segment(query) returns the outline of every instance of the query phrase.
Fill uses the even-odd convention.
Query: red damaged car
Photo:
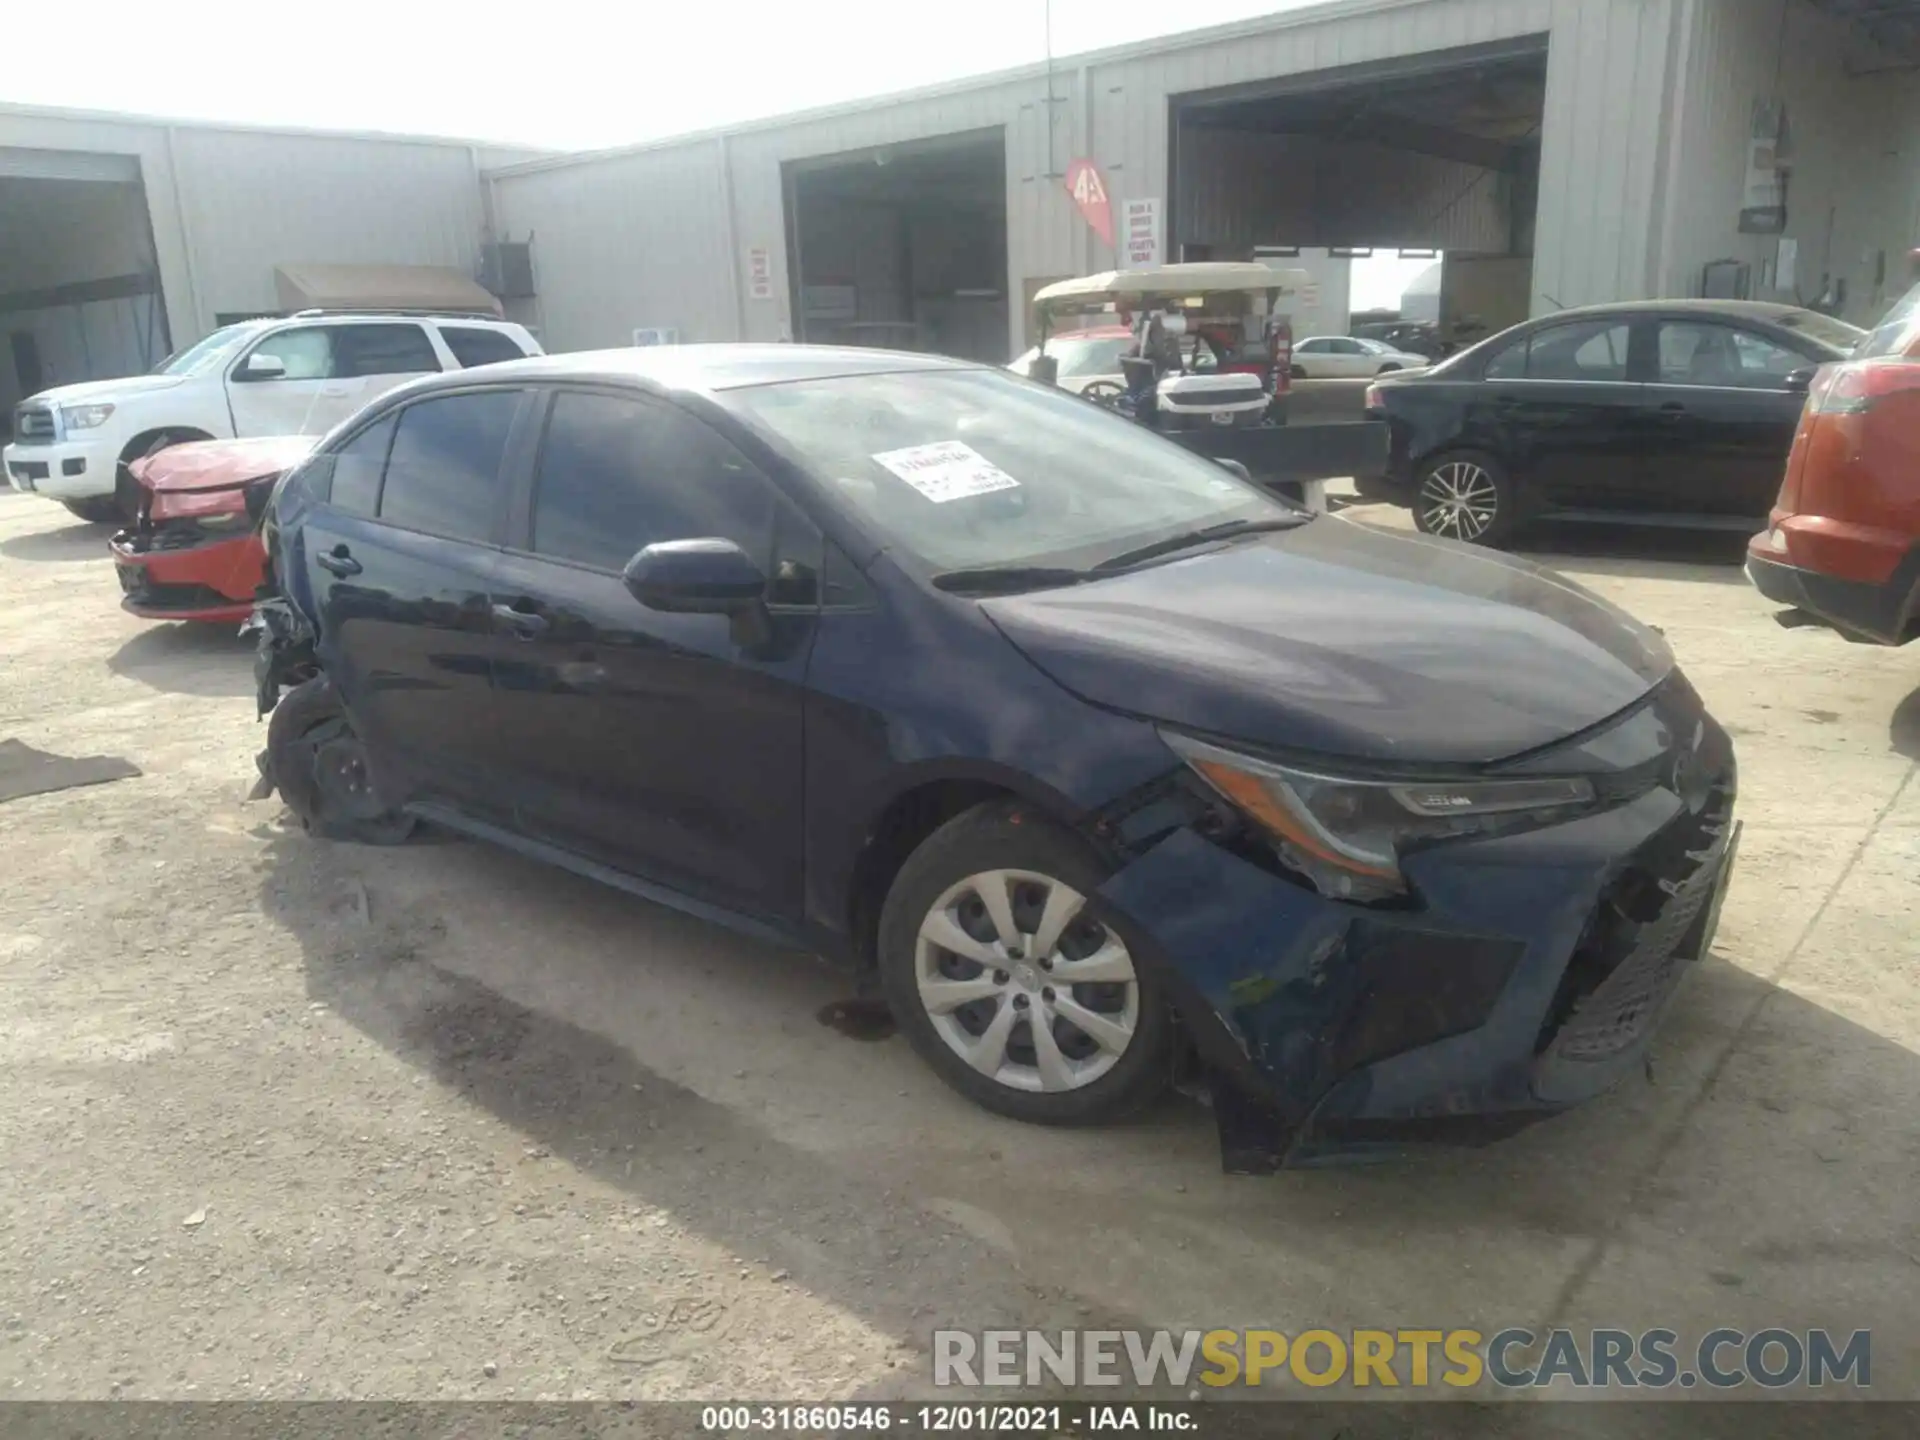
[[[318,437],[287,436],[193,442],[170,447],[128,466],[141,488],[136,525],[118,533],[110,541],[123,594],[123,609],[153,619],[217,622],[240,621],[250,614],[266,556],[254,521],[281,475],[308,456]]]

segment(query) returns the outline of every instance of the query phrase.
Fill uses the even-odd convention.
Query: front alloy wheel
[[[1416,525],[1423,533],[1477,544],[1493,544],[1506,527],[1501,485],[1496,474],[1476,457],[1451,456],[1431,466],[1420,483],[1415,506]]]
[[[1061,1092],[1080,1089],[1110,1072],[1133,1042],[1140,1018],[1140,990],[1132,958],[1121,938],[1084,912],[1085,897],[1064,882],[1030,871],[992,870],[968,876],[943,892],[921,923],[916,950],[918,996],[941,1040],[970,1067],[1000,1085],[1023,1091]]]
[[[1031,1123],[1100,1124],[1134,1112],[1165,1091],[1171,1076],[1175,1024],[1163,981],[1121,919],[1108,916],[1096,896],[1108,874],[1082,838],[1013,801],[986,802],[948,821],[917,847],[894,878],[883,904],[877,938],[878,979],[902,1033],[942,1080],[986,1109]]]

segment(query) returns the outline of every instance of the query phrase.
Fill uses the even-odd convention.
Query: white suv
[[[4,449],[5,474],[15,489],[46,495],[86,520],[109,520],[132,514],[136,492],[126,463],[170,444],[202,439],[324,433],[378,395],[419,374],[462,369],[543,352],[525,328],[488,317],[307,311],[289,318],[249,321],[223,328],[165,360],[152,374],[54,387],[31,397],[15,409],[12,443]]]

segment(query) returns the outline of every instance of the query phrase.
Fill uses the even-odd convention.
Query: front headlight
[[[1211,788],[1266,831],[1283,861],[1329,898],[1360,901],[1384,899],[1407,891],[1399,857],[1406,848],[1445,839],[1529,828],[1568,818],[1590,807],[1596,798],[1592,783],[1579,777],[1455,782],[1353,779],[1311,771],[1230,751],[1163,730],[1161,735]]]
[[[111,416],[115,407],[111,404],[91,404],[72,407],[62,407],[60,413],[65,427],[68,431],[95,428],[101,425]]]

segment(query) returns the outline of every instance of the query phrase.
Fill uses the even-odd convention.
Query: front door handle
[[[347,577],[360,574],[363,568],[360,562],[353,558],[345,544],[338,544],[329,552],[324,552],[316,556],[316,563],[334,575],[341,577]]]
[[[550,627],[548,620],[543,616],[505,604],[495,604],[490,608],[495,621],[514,631],[519,638],[531,639],[546,632]]]

